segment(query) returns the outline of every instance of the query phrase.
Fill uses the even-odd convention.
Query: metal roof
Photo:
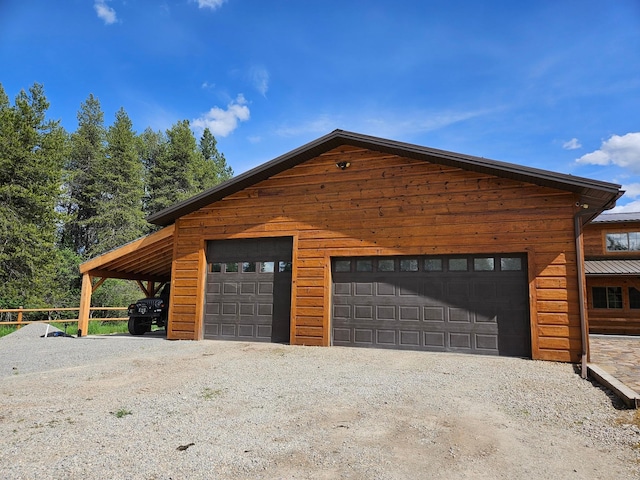
[[[148,217],[148,222],[164,226],[172,224],[179,218],[292,167],[342,145],[349,145],[400,156],[492,175],[575,193],[580,195],[582,203],[588,205],[582,218],[584,224],[603,211],[613,207],[616,201],[623,193],[620,185],[508,163],[385,139],[341,130],[336,130],[328,134],[188,199],[173,205]]]
[[[611,275],[619,275],[640,276],[640,260],[585,260],[585,271],[586,275],[596,276]]]
[[[592,220],[592,223],[616,223],[625,222],[640,221],[640,212],[611,213],[606,212],[601,214]]]

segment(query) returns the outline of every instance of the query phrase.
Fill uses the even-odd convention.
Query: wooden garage
[[[513,355],[560,361],[585,361],[587,344],[582,261],[582,225],[613,205],[621,193],[618,185],[338,130],[148,218],[150,222],[173,229],[172,285],[168,339],[222,338],[280,342],[285,327],[284,339],[298,345],[344,345]],[[106,267],[98,259],[92,267]],[[84,268],[83,273],[91,277],[91,268]]]

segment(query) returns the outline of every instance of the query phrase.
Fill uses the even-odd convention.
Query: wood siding
[[[640,309],[630,309],[628,288],[632,286],[640,290],[640,279],[630,276],[593,276],[587,277],[587,290],[589,329],[590,333],[599,334],[640,335]],[[628,252],[606,252],[605,233],[640,232],[640,222],[616,222],[614,223],[591,223],[584,228],[584,244],[585,259],[590,260],[619,259],[619,260],[640,258],[640,252],[636,251]],[[592,286],[609,287],[621,287],[623,292],[623,309],[597,309],[593,307]]]
[[[577,275],[573,220],[577,198],[573,194],[502,178],[351,147],[340,147],[274,176],[179,219],[176,224],[171,315],[169,339],[201,339],[205,261],[202,251],[207,240],[272,236],[294,236],[291,335],[292,344],[330,345],[329,321],[331,289],[330,260],[331,256],[404,255],[524,252],[528,254],[532,340],[532,358],[578,362],[581,349]],[[347,161],[352,164],[345,171],[335,167],[337,161]]]

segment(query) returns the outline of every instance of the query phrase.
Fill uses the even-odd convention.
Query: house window
[[[640,251],[640,232],[625,232],[621,233],[608,233],[605,235],[606,241],[606,250],[610,252]]]
[[[634,287],[630,287],[628,288],[630,307],[632,309],[640,309],[640,291]]]
[[[622,294],[622,287],[592,287],[593,305],[594,308],[612,309],[623,309]]]

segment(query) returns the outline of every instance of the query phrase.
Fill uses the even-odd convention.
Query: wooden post
[[[17,319],[18,324],[17,325],[17,329],[20,329],[22,325],[23,317],[23,311],[22,313],[23,306],[20,306],[19,309]]]
[[[91,277],[88,273],[84,273],[82,280],[81,295],[78,322],[78,331],[77,336],[80,337],[88,334],[88,329],[90,309],[92,290],[92,284]]]

